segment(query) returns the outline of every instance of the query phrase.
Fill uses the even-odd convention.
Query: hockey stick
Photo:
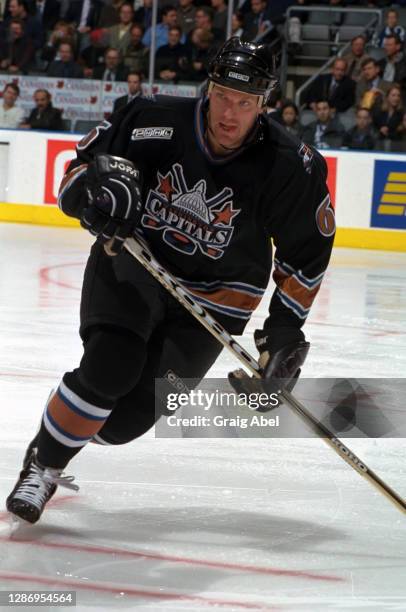
[[[164,269],[154,257],[143,240],[137,236],[126,239],[124,245],[126,250],[146,268],[169,292],[175,298],[224,346],[257,378],[261,378],[260,367],[255,359],[196,301],[187,289],[182,286],[168,271]],[[319,421],[287,390],[282,390],[279,395],[286,405],[301,418],[310,429],[327,443],[340,457],[384,495],[402,512],[406,514],[406,502],[345,445],[324,425]]]

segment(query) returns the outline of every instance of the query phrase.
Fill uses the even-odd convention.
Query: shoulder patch
[[[107,131],[113,125],[109,121],[105,120],[95,127],[82,138],[77,145],[77,149],[80,151],[84,151],[87,148],[99,137],[101,133]]]

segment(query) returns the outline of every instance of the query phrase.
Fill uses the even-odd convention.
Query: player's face
[[[209,95],[210,101],[208,116],[208,128],[209,142],[216,153],[226,153],[228,149],[235,149],[242,145],[247,135],[252,128],[257,118],[258,114],[262,112],[258,105],[258,96],[234,90],[215,84]]]

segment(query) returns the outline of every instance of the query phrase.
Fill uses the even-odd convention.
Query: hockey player
[[[71,163],[60,187],[59,206],[67,215],[79,218],[82,226],[97,237],[87,263],[82,290],[80,334],[85,348],[78,368],[66,373],[44,409],[39,432],[29,446],[18,481],[7,500],[7,510],[34,524],[58,485],[76,487],[63,472],[69,461],[90,441],[106,444],[124,444],[144,434],[156,421],[154,381],[171,370],[180,378],[202,378],[217,358],[222,346],[123,248],[123,240],[138,230],[156,256],[231,333],[241,334],[267,287],[272,263],[271,236],[275,245],[274,270],[275,290],[263,329],[254,333],[264,377],[295,378],[309,348],[301,329],[321,283],[330,256],[335,226],[326,183],[326,163],[318,153],[294,139],[278,124],[262,117],[266,102],[276,83],[267,47],[233,38],[224,44],[210,64],[208,93],[199,100],[168,97],[138,98],[97,127],[77,145],[77,159]],[[103,245],[113,237],[117,257],[107,256]]]

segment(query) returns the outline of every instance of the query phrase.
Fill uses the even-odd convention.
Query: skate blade
[[[7,511],[7,516],[1,521],[0,526],[0,533],[3,537],[7,537],[12,538],[20,528],[29,524],[29,523],[13,514]]]

